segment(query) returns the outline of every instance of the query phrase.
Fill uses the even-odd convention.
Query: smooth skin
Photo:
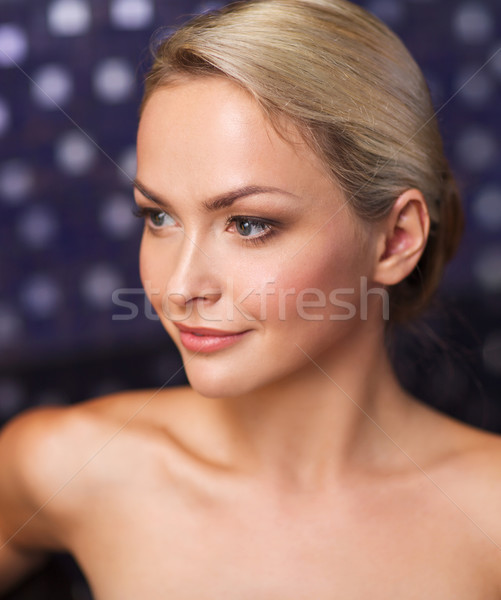
[[[359,221],[317,157],[290,124],[279,132],[268,122],[253,99],[227,79],[182,79],[153,93],[145,107],[138,133],[138,170],[134,197],[146,220],[140,259],[143,284],[163,323],[181,352],[191,387],[123,393],[70,407],[37,409],[15,419],[0,436],[0,540],[7,541],[0,551],[0,581],[5,589],[50,550],[67,550],[74,555],[87,577],[97,600],[331,599],[381,599],[492,600],[501,598],[501,444],[498,437],[462,424],[420,404],[399,386],[384,350],[383,295],[376,291],[368,296],[364,320],[360,295],[362,277],[370,289],[396,284],[413,270],[425,246],[430,222],[420,190],[405,190],[384,222],[368,226]],[[183,345],[179,325],[245,333],[235,344],[214,352],[194,352]],[[342,297],[356,311],[339,304],[319,302],[334,291],[353,290]]]

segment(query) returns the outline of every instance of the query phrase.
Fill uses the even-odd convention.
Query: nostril
[[[221,292],[210,290],[191,294],[184,294],[180,292],[169,292],[166,297],[167,303],[171,303],[180,307],[186,307],[189,303],[204,302],[208,302],[212,303],[217,302],[221,296]]]
[[[207,301],[216,302],[221,296],[221,292],[219,291],[207,291],[200,295],[198,298]]]
[[[168,293],[167,296],[167,300],[179,306],[185,306],[192,298],[188,297],[181,293],[176,293],[172,292],[174,293]]]

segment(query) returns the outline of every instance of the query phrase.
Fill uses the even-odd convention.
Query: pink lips
[[[191,328],[175,323],[180,331],[180,338],[181,342],[186,349],[194,352],[205,353],[214,352],[228,347],[238,342],[249,330],[237,333],[205,328]]]

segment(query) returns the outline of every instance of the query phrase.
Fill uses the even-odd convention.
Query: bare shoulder
[[[89,400],[72,406],[39,408],[23,413],[6,426],[0,435],[0,455],[10,463],[14,463],[19,472],[29,475],[31,481],[43,487],[44,482],[53,489],[58,470],[63,480],[69,476],[68,468],[73,474],[77,465],[83,466],[97,452],[103,451],[108,446],[133,439],[139,443],[142,437],[150,439],[157,432],[166,428],[170,420],[175,420],[179,405],[184,403],[192,390],[188,388],[172,388],[167,390],[142,390],[121,392]]]
[[[52,483],[57,477],[59,458],[57,448],[61,429],[58,429],[64,420],[65,410],[58,408],[45,408],[28,411],[14,419],[4,427],[0,434],[0,463],[3,467],[0,471],[0,534],[3,539],[8,538],[11,543],[31,548],[57,549],[61,545],[57,535],[51,529],[43,509],[50,499],[51,494],[54,490]]]
[[[463,450],[458,452],[457,459],[458,465],[462,467],[462,471],[472,477],[472,483],[478,486],[477,491],[473,485],[470,491],[474,497],[482,494],[490,496],[495,502],[497,511],[501,508],[501,435],[464,424],[455,425],[459,441],[463,446]],[[501,533],[501,518],[499,522]]]
[[[24,526],[18,537],[19,541],[56,549],[64,545],[56,532],[64,529],[59,527],[65,515],[75,511],[95,485],[110,477],[110,472],[130,471],[130,458],[149,453],[160,430],[155,418],[155,405],[160,399],[165,407],[173,404],[187,392],[181,388],[160,392],[150,391],[124,392],[92,400],[70,407],[47,407],[30,410],[18,416],[5,426],[0,433],[0,531],[7,536],[29,519],[30,526]]]
[[[499,475],[501,485],[501,435],[465,423],[418,402],[412,416],[413,423],[412,434],[420,445],[425,448],[427,453],[445,467],[447,465],[455,471],[461,465],[462,476],[471,472],[479,477],[488,474],[492,476]]]
[[[479,474],[486,472],[493,474],[497,472],[501,475],[501,435],[462,422],[454,418],[435,412],[434,424],[430,426],[429,435],[434,435],[438,441],[442,440],[444,448],[449,450],[452,459],[464,464],[465,468],[469,465]]]
[[[427,471],[435,481],[450,497],[455,499],[459,507],[473,517],[483,522],[486,528],[492,531],[501,547],[501,520],[499,516],[501,508],[501,435],[472,426],[423,406],[422,419],[418,417],[414,435],[421,440],[421,447],[425,446],[432,460],[422,463],[430,465]]]
[[[3,498],[15,493],[27,502],[38,502],[38,493],[44,494],[45,483],[50,486],[51,476],[54,472],[54,466],[59,460],[59,442],[67,427],[68,417],[71,413],[70,409],[45,407],[27,411],[18,416],[6,425],[0,433],[0,461],[3,466],[0,477],[0,490]]]
[[[501,590],[501,515],[501,436],[463,424],[453,424],[458,441],[463,446],[463,450],[458,450],[452,458],[449,471],[445,470],[444,489],[469,522],[469,527],[472,532],[472,539],[484,539],[484,566],[490,565],[493,579]]]

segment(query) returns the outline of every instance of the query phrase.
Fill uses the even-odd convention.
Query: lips
[[[180,341],[185,348],[190,351],[200,353],[208,353],[218,351],[233,345],[242,339],[250,331],[235,332],[206,328],[190,328],[180,324],[174,323],[180,332]]]

